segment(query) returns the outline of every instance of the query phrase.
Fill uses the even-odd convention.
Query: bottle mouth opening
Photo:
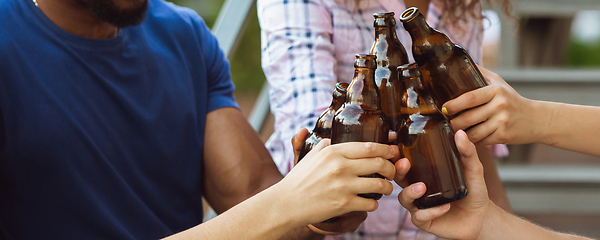
[[[395,26],[396,24],[395,17],[395,13],[393,12],[386,12],[382,13],[375,13],[373,14],[374,20],[374,22],[373,26],[377,28],[378,27],[386,27]]]
[[[407,64],[397,67],[397,69],[399,76],[400,79],[410,79],[415,77],[419,77],[421,76],[421,72],[420,72],[417,64],[415,63],[409,63],[411,64]]]
[[[356,57],[354,63],[354,67],[357,68],[377,68],[376,57],[375,55],[365,54],[356,54]]]
[[[387,17],[389,16],[394,17],[395,13],[393,12],[383,12],[381,13],[375,13],[374,12],[373,17],[378,18],[383,17]]]
[[[418,14],[419,13],[418,8],[414,7],[411,7],[407,9],[401,14],[400,19],[403,22],[409,22],[415,18]]]
[[[336,89],[341,92],[346,92],[349,85],[348,83],[337,83],[336,85]]]

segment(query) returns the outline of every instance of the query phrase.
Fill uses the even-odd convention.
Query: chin
[[[115,26],[120,28],[134,25],[138,25],[144,21],[148,5],[148,0],[82,0],[85,5],[101,20]]]
[[[112,1],[114,5],[118,7],[121,11],[130,11],[141,8],[142,7],[146,5],[148,0],[109,0]]]

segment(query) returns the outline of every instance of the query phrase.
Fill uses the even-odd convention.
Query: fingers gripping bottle
[[[463,198],[467,193],[467,188],[459,153],[454,140],[454,133],[448,119],[438,110],[432,98],[422,84],[418,67],[414,63],[397,68],[404,86],[402,113],[401,118],[402,123],[398,131],[399,149],[410,162],[411,167],[406,177],[410,184],[421,182],[425,183],[427,189],[425,194],[414,202],[415,206],[420,209],[433,207],[454,201]]]
[[[326,138],[331,139],[331,128],[334,116],[336,112],[342,105],[345,101],[346,90],[349,84],[347,83],[337,83],[335,89],[333,93],[333,97],[331,105],[325,110],[317,120],[314,128],[311,133],[305,141],[299,155],[298,162],[319,143],[322,139]]]
[[[354,64],[355,70],[354,77],[347,90],[346,96],[346,100],[343,107],[339,109],[335,116],[332,126],[331,144],[349,142],[365,142],[388,143],[388,134],[389,128],[385,116],[381,110],[379,92],[375,82],[376,57],[373,55],[357,54]],[[359,194],[359,196],[378,200],[383,195],[375,193],[369,193],[365,194]],[[378,173],[364,176],[365,177],[374,177],[385,178]]]
[[[401,15],[400,19],[412,38],[413,44],[412,48],[413,56],[421,71],[424,85],[434,99],[439,110],[444,103],[461,95],[467,92],[487,85],[486,81],[476,66],[469,54],[461,47],[455,44],[444,34],[428,25],[423,15],[414,6],[405,10]]]

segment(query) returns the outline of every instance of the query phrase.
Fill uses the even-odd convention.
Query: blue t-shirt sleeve
[[[206,25],[202,19],[198,17],[198,22],[199,40],[204,52],[204,62],[206,63],[207,71],[208,112],[225,107],[233,107],[240,108],[235,100],[233,92],[235,88],[231,78],[229,63],[219,46],[217,40]]]

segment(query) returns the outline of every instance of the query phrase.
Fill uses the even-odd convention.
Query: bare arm
[[[511,206],[498,173],[498,171],[493,157],[491,152],[486,146],[480,146],[476,148],[480,160],[484,170],[484,177],[488,192],[490,200],[507,212],[512,212]]]
[[[378,172],[390,179],[394,179],[395,167],[386,160],[399,154],[397,147],[371,143],[358,143],[338,144],[327,148],[328,140],[319,145],[292,171],[283,180],[258,137],[238,110],[234,108],[222,108],[207,114],[204,161],[204,192],[207,200],[220,215],[207,222],[172,236],[168,239],[276,239],[287,233],[292,237],[303,237],[307,239],[314,239],[318,236],[308,230],[305,226],[310,223],[318,222],[353,211],[373,211],[378,206],[375,200],[358,197],[357,193],[376,192],[391,194],[392,184],[382,179],[370,179],[358,177],[368,172]],[[301,232],[289,233],[294,228]]]
[[[211,112],[207,115],[204,146],[204,185],[203,194],[208,202],[215,211],[220,214],[235,205],[278,182],[283,178],[279,172],[257,134],[249,125],[239,110],[234,108],[223,108]]]
[[[403,189],[399,197],[400,203],[412,213],[412,222],[419,228],[443,238],[460,239],[496,240],[507,239],[588,239],[583,237],[555,232],[536,225],[523,219],[506,212],[489,200],[483,178],[484,170],[479,160],[474,146],[463,131],[458,131],[456,135],[456,142],[462,158],[469,194],[464,198],[452,203],[428,209],[418,210],[412,203],[426,192],[426,186],[422,183],[417,183]]]
[[[208,114],[205,137],[204,170],[205,181],[203,194],[209,203],[219,214],[248,198],[276,183],[283,178],[255,131],[251,128],[239,110],[231,108],[217,110]],[[301,226],[285,235],[282,239],[319,239],[324,236],[316,234],[305,226]]]
[[[576,105],[541,101],[526,99],[519,94],[498,75],[483,68],[479,68],[491,85],[464,94],[444,104],[444,108],[449,115],[468,109],[452,120],[452,124],[455,129],[465,129],[476,124],[480,123],[467,131],[470,140],[479,145],[487,145],[499,143],[510,144],[520,144],[537,142],[560,148],[579,152],[596,156],[600,156],[600,135],[591,133],[600,133],[600,125],[596,124],[600,116],[600,107]]]
[[[600,145],[600,126],[597,121],[600,119],[600,107],[568,104],[538,101],[534,101],[533,108],[537,109],[537,114],[530,116],[536,119],[539,124],[532,124],[539,133],[535,141],[552,146],[560,148],[583,153],[600,157],[600,148],[597,147]]]

